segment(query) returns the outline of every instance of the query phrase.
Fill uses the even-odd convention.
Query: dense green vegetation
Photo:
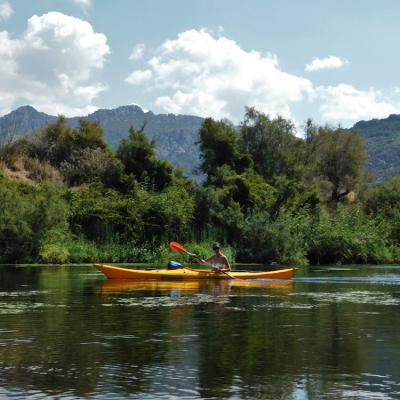
[[[220,240],[231,258],[244,262],[273,262],[302,265],[310,263],[391,263],[400,261],[400,192],[398,178],[379,184],[374,183],[365,168],[366,153],[363,142],[356,132],[325,126],[315,126],[311,121],[307,121],[303,138],[298,137],[292,122],[280,117],[272,118],[250,107],[238,129],[227,121],[205,120],[199,133],[200,171],[206,176],[202,183],[191,181],[168,162],[157,158],[154,142],[148,140],[142,129],[131,128],[114,152],[104,140],[102,127],[98,123],[82,119],[78,128],[69,127],[63,117],[31,136],[6,140],[0,148],[0,263],[29,262],[63,263],[70,262],[130,262],[163,261],[171,258],[185,260],[169,252],[166,244],[174,239],[206,257],[211,241]]]

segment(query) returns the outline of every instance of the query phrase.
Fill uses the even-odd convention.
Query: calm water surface
[[[108,282],[92,267],[0,267],[0,398],[116,399],[120,398],[147,399],[400,399],[400,266],[348,267],[329,269],[317,268],[300,271],[292,282],[243,281],[221,282]]]

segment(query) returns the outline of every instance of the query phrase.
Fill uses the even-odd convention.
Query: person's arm
[[[196,260],[195,262],[201,265],[205,265],[212,264],[212,263],[214,256],[212,256],[205,260],[202,259],[198,256],[194,254],[192,254],[192,260]]]
[[[214,258],[215,256],[214,255],[210,257],[205,260],[205,264],[213,264]]]
[[[225,255],[224,258],[225,268],[227,271],[231,271],[231,269],[232,271],[231,266],[227,257]]]

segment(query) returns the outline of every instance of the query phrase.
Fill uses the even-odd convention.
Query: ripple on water
[[[15,329],[1,328],[0,329],[0,334],[15,333],[16,331]]]
[[[44,307],[46,305],[43,303],[39,303],[9,302],[0,302],[0,315],[7,315],[24,313],[30,311]]]
[[[41,291],[33,290],[31,291],[14,291],[0,292],[0,297],[19,297],[17,298],[24,297],[36,296],[46,294],[50,293],[47,291]]]
[[[220,296],[216,297],[211,295],[203,294],[197,294],[193,296],[171,297],[156,297],[134,298],[116,298],[112,303],[101,304],[104,306],[121,305],[119,306],[133,307],[156,308],[165,307],[188,306],[204,304],[210,304],[214,303],[219,304],[226,304],[230,301],[228,296]]]
[[[281,309],[279,308],[286,309],[312,309],[318,307],[319,305],[314,304],[294,303],[283,301],[282,302],[274,303],[267,303],[263,304],[253,305],[252,309]]]
[[[347,303],[366,304],[388,306],[395,306],[400,305],[400,298],[395,298],[390,294],[381,292],[363,291],[347,291],[345,292],[307,292],[289,293],[290,296],[300,297],[304,297],[315,300],[319,301],[321,303],[336,303],[340,302]]]
[[[119,334],[111,335],[95,334],[94,332],[93,336],[98,337],[105,340],[118,340],[123,339],[127,340],[136,339],[138,338],[138,336],[129,334]]]
[[[366,390],[358,390],[346,389],[342,391],[341,390],[340,397],[344,399],[355,400],[365,399],[378,400],[392,400],[393,398],[391,395],[384,393],[374,391]]]
[[[380,375],[371,373],[351,374],[342,374],[338,373],[331,376],[330,384],[325,389],[322,398],[361,400],[386,400],[398,398],[398,388],[400,384],[395,382],[390,375]],[[311,375],[304,379],[299,375],[296,391],[299,396],[294,398],[309,398],[309,391],[315,389],[318,394],[320,392],[318,387],[313,388],[313,381],[318,382],[320,377],[317,375],[313,376]]]
[[[400,276],[392,274],[387,274],[383,275],[372,275],[364,277],[355,276],[343,277],[335,277],[331,276],[323,277],[301,277],[293,278],[293,282],[304,283],[314,283],[341,284],[366,283],[370,284],[389,285],[400,285]]]
[[[44,307],[46,305],[41,302],[32,302],[30,298],[50,293],[47,291],[32,290],[28,291],[4,291],[0,292],[0,299],[4,299],[0,303],[0,315],[7,315],[25,313],[25,312]]]

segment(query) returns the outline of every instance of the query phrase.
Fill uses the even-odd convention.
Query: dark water
[[[339,269],[317,269],[300,271],[292,282],[161,282],[117,283],[107,282],[92,267],[0,267],[0,398],[112,399],[116,398],[151,399],[400,399],[400,267],[350,267]]]

